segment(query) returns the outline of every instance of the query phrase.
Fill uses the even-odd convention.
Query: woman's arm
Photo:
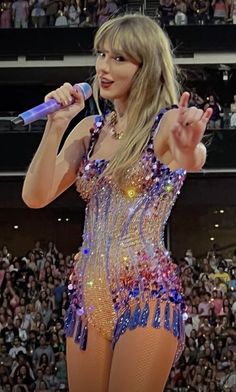
[[[206,148],[201,142],[208,121],[212,113],[212,109],[207,109],[205,113],[200,109],[193,107],[188,108],[189,93],[185,92],[180,99],[179,108],[170,110],[164,115],[160,124],[160,128],[154,141],[154,150],[160,161],[167,165],[171,170],[175,170],[182,168],[188,171],[199,171],[204,164],[206,157]]]
[[[81,93],[76,93],[71,85],[67,83],[62,87],[47,95],[46,99],[53,98],[63,105],[68,105],[73,95],[75,100],[74,104],[66,107],[51,115],[50,115],[40,144],[27,172],[23,187],[22,198],[27,205],[32,208],[40,208],[47,205],[69,187],[75,181],[77,169],[85,151],[85,145],[84,140],[89,134],[89,130],[93,124],[94,117],[90,116],[81,121],[68,136],[59,154],[58,153],[59,146],[65,131],[71,120],[74,116],[84,108],[84,100]]]

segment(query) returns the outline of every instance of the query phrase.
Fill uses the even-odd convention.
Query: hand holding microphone
[[[46,116],[50,116],[49,118],[54,121],[56,120],[63,121],[66,123],[70,122],[85,106],[85,100],[89,98],[92,94],[92,89],[88,83],[80,83],[73,86],[69,83],[64,83],[61,87],[53,91],[46,95],[45,99],[45,103],[39,105],[27,111],[22,113],[16,118],[13,121],[14,124],[18,124],[27,125],[33,122]]]

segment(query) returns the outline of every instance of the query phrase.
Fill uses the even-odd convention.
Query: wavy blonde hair
[[[125,15],[108,21],[103,24],[96,33],[94,43],[94,51],[101,50],[106,42],[114,52],[123,52],[127,57],[136,62],[141,64],[134,77],[132,87],[128,99],[126,112],[127,114],[127,125],[121,145],[119,149],[111,161],[104,173],[113,177],[120,185],[128,169],[138,161],[143,150],[147,144],[154,121],[157,114],[162,108],[171,106],[177,102],[178,86],[175,67],[169,41],[162,29],[153,20],[146,16],[142,15]],[[98,81],[96,75],[93,86],[95,99],[98,105]]]

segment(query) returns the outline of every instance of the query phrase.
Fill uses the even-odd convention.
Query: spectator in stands
[[[0,347],[0,363],[7,368],[10,369],[12,365],[13,361],[10,355],[9,355],[7,347],[5,343],[3,342],[1,342]]]
[[[1,337],[3,337],[4,341],[5,345],[6,344],[8,352],[11,349],[13,342],[16,336],[18,336],[18,331],[14,326],[12,316],[8,315],[7,319],[7,323],[6,327],[3,328],[1,332]]]
[[[22,352],[26,354],[26,350],[24,346],[22,345],[20,340],[18,336],[17,335],[14,339],[12,348],[9,350],[9,354],[13,360],[15,359],[17,354],[20,352]]]
[[[68,21],[66,16],[64,12],[65,11],[63,11],[59,9],[58,10],[56,16],[55,23],[55,27],[66,27],[68,25]]]
[[[217,316],[221,313],[223,306],[223,301],[222,292],[220,291],[214,290],[212,294],[213,294],[212,301],[211,299],[215,315]]]
[[[236,0],[231,0],[229,3],[230,11],[229,9],[230,20],[234,23],[232,24],[236,24]]]
[[[208,124],[209,129],[220,129],[222,124],[222,119],[224,115],[223,112],[221,105],[217,101],[214,95],[210,95],[208,99],[207,98],[207,102],[204,106],[204,110],[205,110],[210,107],[213,110],[212,115]]]
[[[210,294],[206,293],[201,295],[201,300],[198,306],[198,312],[200,316],[208,316],[209,314],[210,307],[211,307],[209,295]]]
[[[34,384],[35,391],[44,391],[46,389],[47,391],[49,386],[45,380],[45,377],[43,372],[42,369],[39,368],[36,373],[36,380]]]
[[[176,25],[183,25],[187,24],[187,18],[186,14],[187,10],[187,6],[185,0],[177,0],[175,1],[174,12],[174,20]]]
[[[55,25],[55,21],[58,9],[58,1],[56,0],[45,0],[44,3],[45,14],[46,18],[46,22],[47,26],[51,27]]]
[[[22,383],[28,386],[30,390],[34,382],[34,378],[32,375],[31,377],[32,371],[29,366],[26,365],[28,364],[23,364],[21,365],[20,365],[16,368],[15,373],[13,379],[15,384],[17,382],[17,378],[20,377],[22,381]],[[31,375],[30,373],[31,371]]]
[[[115,16],[117,11],[118,11],[118,7],[116,2],[114,1],[116,0],[107,0],[107,7],[108,15],[108,19],[112,17],[113,16]]]
[[[17,382],[17,384],[13,386],[12,392],[30,392],[26,384],[23,384],[23,382],[21,378],[20,377],[19,375]]]
[[[221,23],[225,23],[227,18],[228,18],[228,2],[225,0],[213,0],[211,4],[212,10],[213,8],[213,13],[214,23],[217,24]]]
[[[86,7],[85,5],[86,10],[86,14],[89,18],[90,21],[92,25],[96,25],[97,23],[97,14],[98,0],[86,0]]]
[[[0,28],[11,28],[12,26],[12,2],[9,0],[4,0],[6,1],[2,1],[0,5],[1,6],[0,11]]]
[[[194,86],[190,91],[190,95],[189,106],[195,106],[202,109],[203,107],[204,101],[202,97],[198,94],[196,89]],[[194,4],[193,2],[193,8],[194,6],[195,2]]]
[[[162,28],[164,25],[174,24],[174,10],[175,4],[174,6],[173,0],[160,0],[159,10],[160,16],[160,20]]]
[[[236,300],[236,269],[235,267],[230,270],[230,280],[228,282],[228,290],[232,291],[231,292],[232,297]]]
[[[67,17],[69,27],[78,27],[80,23],[81,8],[79,4],[78,4],[76,0],[70,0],[68,5],[65,8],[65,13]]]
[[[233,100],[235,100],[231,103],[230,108],[230,127],[235,128],[236,128],[236,95],[234,95]]]
[[[106,0],[101,0],[98,5],[97,14],[98,18],[98,22],[97,23],[99,27],[106,21],[108,20],[109,16],[109,14],[107,2]]]
[[[194,267],[195,266],[196,258],[195,258],[191,249],[188,249],[186,250],[185,259],[190,267]]]
[[[193,3],[193,8],[195,20],[196,25],[197,24],[205,24],[208,22],[209,18],[209,1],[207,0],[195,0]],[[203,105],[204,102],[202,98],[201,100],[203,101],[199,104],[202,105]]]
[[[51,392],[55,391],[58,388],[60,384],[58,379],[56,375],[55,374],[55,368],[53,367],[47,366],[45,370],[45,372],[44,379],[48,386],[50,391]]]
[[[16,0],[12,5],[12,16],[14,23],[14,27],[17,28],[26,28],[28,27],[29,11],[29,4],[27,0]]]
[[[228,284],[229,280],[230,280],[230,276],[229,275],[224,269],[223,263],[222,265],[221,263],[218,267],[218,271],[214,273],[213,277],[214,279],[218,278],[219,279],[226,284]]]
[[[56,364],[56,375],[59,382],[59,384],[64,385],[62,384],[67,385],[67,366],[66,361],[65,354],[63,351],[59,352],[59,356],[57,361]]]
[[[55,365],[55,357],[51,346],[46,343],[46,338],[45,336],[41,336],[39,342],[40,344],[38,348],[37,347],[33,354],[33,363],[35,368],[37,368],[40,362],[40,359],[43,354],[46,354],[50,365]]]
[[[235,362],[231,361],[227,367],[226,370],[226,374],[223,375],[220,380],[220,385],[223,390],[224,390],[224,386],[225,388],[226,386],[230,388],[234,386],[235,388],[236,384],[236,367]]]

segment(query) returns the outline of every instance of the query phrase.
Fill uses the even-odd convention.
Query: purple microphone
[[[57,111],[62,108],[61,104],[56,101],[54,98],[50,99],[46,102],[35,107],[20,114],[18,114],[20,115],[11,121],[16,125],[27,125],[42,118],[47,116],[48,114],[53,113]],[[92,94],[92,90],[91,86],[87,83],[78,83],[73,86],[73,88],[77,91],[81,91],[83,94],[85,100],[87,100]],[[73,101],[70,103],[73,104]]]

